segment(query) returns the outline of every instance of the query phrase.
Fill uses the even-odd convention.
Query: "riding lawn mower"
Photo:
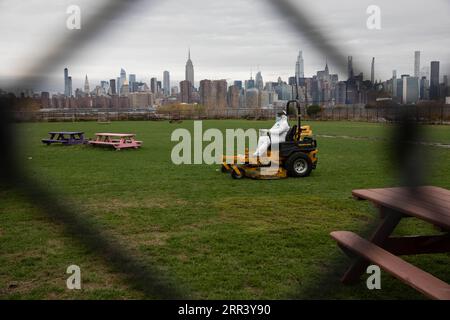
[[[285,141],[278,144],[278,148],[271,145],[267,151],[266,155],[262,157],[250,155],[248,149],[245,150],[245,155],[223,156],[223,161],[221,171],[230,173],[234,179],[240,179],[246,177],[256,179],[280,179],[290,177],[305,177],[309,176],[312,170],[316,168],[318,160],[317,154],[318,152],[317,143],[313,136],[310,126],[301,126],[301,115],[300,104],[298,100],[289,100],[286,106],[286,114],[289,115],[294,113],[297,118],[297,124],[291,127],[286,135]]]

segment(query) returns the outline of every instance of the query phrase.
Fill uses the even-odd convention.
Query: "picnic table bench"
[[[55,143],[60,143],[64,145],[84,144],[86,141],[84,137],[84,132],[74,132],[58,131],[56,132],[50,132],[48,133],[50,137],[47,139],[42,139],[41,141],[45,144],[49,145]]]
[[[351,265],[341,279],[343,283],[352,283],[358,281],[370,263],[374,263],[395,277],[431,298],[450,300],[450,285],[445,282],[405,261],[397,256],[404,255],[411,255],[433,253],[450,253],[450,191],[442,188],[430,186],[413,188],[402,188],[404,187],[353,190],[352,194],[356,199],[372,201],[379,210],[381,219],[379,224],[372,236],[366,240],[352,232],[346,231],[337,231],[331,232],[331,237],[335,240],[345,253],[354,259]],[[401,220],[409,217],[413,217],[431,223],[443,232],[438,235],[422,236],[392,237],[392,233]]]
[[[87,142],[92,145],[103,146],[111,146],[118,150],[126,148],[133,148],[137,149],[141,146],[142,142],[135,139],[135,134],[115,133],[96,133],[96,139]]]

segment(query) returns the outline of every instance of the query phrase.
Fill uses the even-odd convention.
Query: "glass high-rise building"
[[[117,93],[116,88],[117,90],[116,85],[116,80],[114,79],[110,79],[110,84],[109,82],[110,88],[110,93],[111,95],[115,95]]]
[[[120,79],[118,85],[118,91],[121,92],[121,88],[124,83],[125,83],[126,79],[126,71],[122,68],[121,67],[120,75]]]
[[[234,85],[240,89],[242,89],[242,81],[240,80],[236,80],[235,82],[234,80]]]
[[[433,100],[438,100],[440,96],[439,91],[439,61],[432,61],[431,63],[430,84],[430,99]]]
[[[170,96],[170,76],[169,71],[164,71],[163,74],[163,87],[164,95],[169,96]]]
[[[158,91],[157,78],[153,77],[152,79],[151,77],[150,84],[150,89],[153,94],[156,94]]]
[[[134,74],[129,74],[129,90],[130,92],[134,92],[135,85],[136,81],[136,75]]]
[[[259,90],[263,90],[264,85],[262,76],[260,71],[258,71],[255,78],[255,87]]]
[[[406,76],[402,77],[402,103],[405,104],[416,104],[420,97],[420,93],[419,78],[415,77]]]
[[[72,96],[72,77],[70,76],[68,76],[68,91],[67,96],[70,97]]]

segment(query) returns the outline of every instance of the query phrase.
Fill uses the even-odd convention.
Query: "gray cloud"
[[[68,66],[76,87],[81,87],[86,73],[93,82],[117,77],[121,66],[129,73],[136,73],[139,79],[146,81],[155,76],[161,79],[163,70],[170,70],[173,82],[183,79],[187,49],[190,45],[197,80],[204,78],[245,79],[259,67],[265,80],[275,80],[279,76],[285,79],[293,74],[297,52],[301,49],[304,53],[306,74],[311,75],[324,67],[325,60],[331,53],[317,50],[317,44],[312,43],[305,34],[299,34],[288,20],[266,1],[248,0],[136,1],[135,5],[128,1],[123,1],[120,10],[126,12],[113,19],[107,18],[97,21],[98,28],[85,36],[90,40],[81,47],[74,41],[64,40],[74,32],[65,29],[66,7],[70,4],[79,4],[82,10],[82,23],[100,11],[106,1],[39,1],[35,0],[24,2],[5,0],[0,3],[0,28],[5,31],[0,39],[0,53],[1,87],[19,76],[27,76],[33,64],[50,48],[61,41],[70,55],[54,60],[51,68],[42,75],[42,89],[62,90],[62,68]],[[425,2],[416,0],[342,1],[323,0],[319,1],[292,1],[293,5],[314,22],[318,31],[326,35],[332,45],[338,47],[343,55],[353,55],[356,62],[367,74],[372,56],[376,57],[377,78],[384,79],[390,77],[393,68],[400,73],[413,73],[413,50],[422,50],[422,65],[429,65],[430,60],[440,60],[443,70],[449,70],[450,31],[450,6],[444,1],[433,1]],[[380,5],[382,17],[382,30],[367,30],[366,25],[366,7],[371,4]],[[331,72],[338,72],[337,64],[330,60]],[[40,72],[38,68],[31,71]]]

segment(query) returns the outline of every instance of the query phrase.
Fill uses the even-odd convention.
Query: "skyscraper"
[[[255,88],[251,88],[245,91],[245,104],[246,108],[257,108],[260,106],[259,99],[259,91]]]
[[[227,98],[228,106],[233,109],[238,109],[240,105],[240,98],[241,88],[234,84],[235,85],[231,85],[228,89],[228,93]]]
[[[124,83],[125,83],[126,77],[126,71],[122,68],[121,67],[120,76],[120,80],[118,84],[118,91],[121,92],[121,88]]]
[[[420,51],[415,51],[414,68],[414,77],[420,78]]]
[[[237,80],[235,81],[234,82],[234,86],[238,87],[240,91],[242,88],[242,82],[241,80]]]
[[[352,61],[352,56],[348,56],[348,79],[352,79],[354,76],[353,66]]]
[[[130,92],[134,92],[134,89],[136,81],[136,75],[134,74],[129,74],[129,90]]]
[[[433,100],[438,100],[440,95],[439,92],[439,61],[432,61],[431,64],[430,85],[430,99]]]
[[[444,98],[449,96],[450,92],[449,91],[449,84],[448,75],[444,75],[443,78],[443,92],[441,92],[441,96],[445,97]]]
[[[68,94],[67,96],[71,97],[72,95],[72,78],[70,75],[68,78]]]
[[[111,95],[115,95],[117,91],[116,90],[116,80],[114,79],[110,79],[110,93]]]
[[[296,63],[295,70],[295,75],[297,83],[299,83],[299,78],[304,78],[304,61],[302,55],[302,51],[299,51],[299,52]]]
[[[250,89],[251,88],[255,88],[255,82],[253,78],[252,77],[252,70],[250,74],[250,78],[249,80],[245,80],[245,81],[244,85],[246,90]]]
[[[191,103],[192,101],[192,85],[189,80],[185,80],[180,82],[180,99],[182,103]]]
[[[260,71],[258,71],[255,78],[255,87],[259,90],[263,90],[264,86],[263,79]]]
[[[215,80],[211,81],[211,80],[206,79],[200,81],[199,94],[200,92],[200,103],[208,109],[226,109],[227,105],[227,84],[226,80]]]
[[[392,96],[395,97],[397,96],[397,71],[395,70],[393,70],[392,81]]]
[[[199,90],[200,100],[200,104],[206,108],[213,108],[214,106],[214,100],[213,87],[213,83],[211,80],[205,79],[200,81]]]
[[[193,64],[190,57],[190,50],[189,48],[188,55],[188,59],[186,63],[185,70],[185,80],[190,82],[193,88],[194,86],[194,69]]]
[[[161,81],[157,81],[157,91],[158,93],[162,92],[162,85]]]
[[[84,91],[87,95],[88,94],[90,93],[90,89],[89,84],[88,77],[87,74],[85,78]]]
[[[374,84],[375,72],[375,59],[373,56],[372,60],[371,69],[371,83]]]
[[[69,78],[68,73],[68,68],[65,68],[64,71],[64,94],[66,97],[69,96],[68,79]]]
[[[120,95],[123,96],[128,96],[129,94],[129,84],[126,78],[125,79],[122,85]]]
[[[163,74],[163,87],[164,95],[169,96],[170,96],[170,76],[169,71],[164,71]]]
[[[157,78],[153,77],[152,79],[151,77],[150,84],[150,88],[151,92],[155,95],[158,91],[157,84]]]
[[[215,80],[214,79],[213,84],[215,90],[216,108],[222,109],[226,109],[227,105],[227,90],[228,86],[226,80]]]
[[[402,103],[405,104],[414,104],[419,100],[420,96],[420,94],[419,79],[415,77],[411,77],[407,75],[403,76],[402,77]]]

